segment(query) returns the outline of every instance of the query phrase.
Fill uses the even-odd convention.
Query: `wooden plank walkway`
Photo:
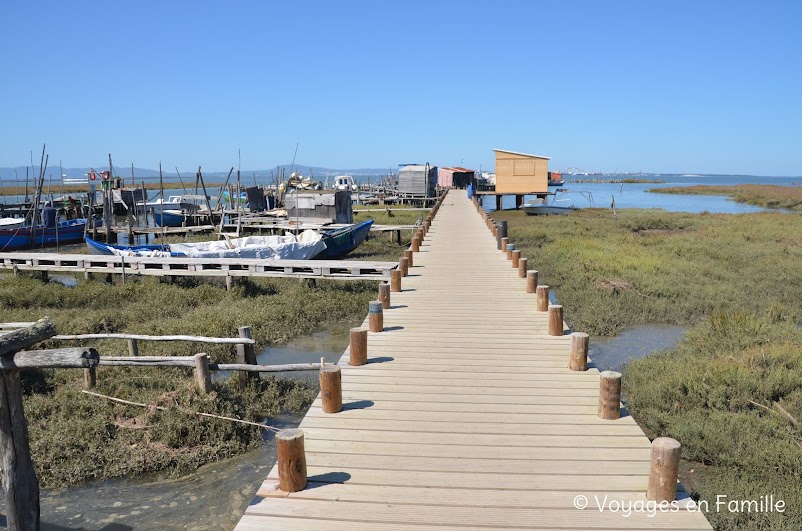
[[[399,266],[394,262],[379,262],[324,260],[272,260],[228,258],[193,258],[147,257],[104,255],[9,252],[0,254],[0,270],[27,271],[38,271],[93,274],[117,274],[155,276],[251,277],[274,277],[321,278],[345,280],[390,280],[391,272]]]
[[[300,425],[304,432],[309,480],[307,489],[291,494],[278,490],[278,471],[274,466],[236,529],[243,531],[261,529],[399,529],[711,529],[703,514],[683,507],[673,513],[599,511],[595,498],[645,504],[651,443],[629,415],[613,422],[597,418],[599,371],[573,372],[566,368],[570,338],[547,336],[547,314],[535,312],[535,295],[526,293],[524,282],[496,248],[496,242],[464,193],[449,193],[403,284],[402,293],[392,293],[392,307],[384,312],[385,332],[368,334],[368,365],[349,368],[347,351],[339,363],[343,376],[343,412],[324,414],[319,396]],[[582,495],[589,501],[585,511],[574,508],[574,497]]]

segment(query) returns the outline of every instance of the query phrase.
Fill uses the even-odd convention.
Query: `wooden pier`
[[[16,253],[0,253],[0,270],[25,271],[41,271],[51,273],[116,274],[132,276],[174,276],[233,277],[273,277],[320,278],[347,280],[389,280],[392,272],[399,264],[392,262],[337,261],[311,260],[263,260],[259,259],[146,257],[103,255],[38,253]]]
[[[619,395],[607,393],[600,404],[601,374],[592,366],[586,371],[568,369],[572,338],[560,325],[556,335],[549,335],[549,320],[562,324],[561,311],[536,311],[536,293],[527,293],[527,281],[500,250],[480,214],[463,193],[448,194],[402,281],[402,292],[391,292],[389,308],[373,305],[363,326],[383,331],[367,333],[367,365],[351,365],[348,350],[340,361],[342,410],[332,414],[329,390],[318,397],[300,425],[306,458],[292,454],[294,468],[282,468],[285,479],[304,468],[306,487],[294,492],[279,489],[279,465],[274,466],[238,525],[237,530],[290,529],[306,530],[539,529],[706,529],[712,528],[680,489],[676,511],[645,511],[650,478],[650,441],[624,409],[619,417]],[[364,344],[352,343],[355,359],[363,354]],[[297,443],[298,432],[288,434],[286,445]],[[620,507],[631,502],[637,508],[629,514]],[[663,484],[673,494],[676,479]],[[529,257],[529,268],[536,268],[536,257]],[[600,512],[597,504],[613,502]]]

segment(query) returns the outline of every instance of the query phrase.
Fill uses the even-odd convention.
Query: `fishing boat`
[[[210,223],[207,210],[193,212],[189,212],[181,210],[164,210],[160,212],[154,212],[153,216],[154,222],[157,226],[170,227],[197,226],[206,223]]]
[[[576,210],[576,208],[572,206],[559,206],[546,204],[530,203],[526,203],[522,208],[527,215],[552,215],[567,214]]]
[[[107,254],[123,256],[201,258],[235,258],[277,260],[310,260],[327,248],[321,235],[311,230],[306,230],[298,235],[290,234],[283,236],[252,236],[194,243],[151,245],[135,245],[131,246],[106,244],[87,237],[86,244],[90,251],[99,254]]]
[[[304,260],[311,259],[335,259],[346,255],[358,247],[366,239],[374,220],[369,220],[361,223],[338,229],[327,231],[321,234],[308,229],[297,236],[289,233],[284,236],[254,236],[196,243],[178,244],[134,245],[115,245],[98,242],[86,236],[86,243],[91,253],[99,254],[134,256],[205,258],[244,258]]]
[[[149,211],[157,212],[161,212],[165,210],[175,210],[193,212],[200,209],[206,199],[203,195],[171,195],[165,200],[162,198],[144,203],[145,208]],[[141,209],[143,203],[139,201],[138,205]]]
[[[0,221],[0,228],[8,229],[9,228],[16,228],[20,227],[24,225],[24,218],[2,218]]]
[[[58,222],[55,227],[38,226],[34,227],[19,226],[13,227],[0,227],[0,251],[10,251],[59,245],[77,243],[83,240],[88,219],[81,218],[72,220]]]
[[[548,187],[560,187],[564,185],[564,182],[562,178],[562,174],[557,172],[548,172]]]
[[[335,176],[334,179],[333,189],[338,190],[357,191],[359,188],[357,184],[354,181],[353,177],[348,175],[342,175],[340,176]]]
[[[328,231],[323,233],[322,238],[326,245],[325,249],[314,258],[318,259],[335,259],[346,255],[362,244],[367,237],[369,233],[374,220],[369,220],[360,223],[339,229]]]

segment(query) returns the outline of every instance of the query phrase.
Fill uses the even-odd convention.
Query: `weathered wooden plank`
[[[37,321],[31,325],[21,328],[0,336],[0,356],[6,356],[33,345],[56,335],[56,331],[55,324],[47,317]]]
[[[20,351],[0,358],[0,369],[4,370],[37,368],[41,369],[52,368],[89,368],[98,366],[99,356],[96,350],[92,348],[74,347],[57,349]]]

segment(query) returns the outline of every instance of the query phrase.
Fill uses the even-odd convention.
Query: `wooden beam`
[[[39,320],[31,325],[0,336],[0,356],[7,356],[56,335],[56,330],[55,325],[48,317]]]
[[[6,517],[8,529],[17,530],[39,530],[40,524],[39,486],[30,453],[27,425],[24,412],[19,371],[15,370],[0,371],[0,467],[3,471],[2,480],[6,501]]]
[[[78,348],[67,348],[40,350],[22,351],[0,358],[0,369],[6,370],[36,368],[42,369],[49,368],[89,368],[96,367],[99,362],[99,353],[93,348],[76,347]]]

